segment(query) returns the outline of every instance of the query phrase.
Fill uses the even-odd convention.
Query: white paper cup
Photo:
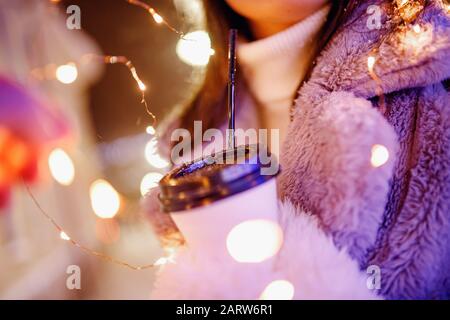
[[[229,256],[227,245],[228,238],[233,228],[246,221],[261,220],[277,223],[277,206],[276,175],[264,175],[261,170],[264,166],[259,160],[258,145],[237,147],[233,150],[226,151],[185,164],[172,170],[160,182],[160,200],[164,211],[170,214],[176,225],[183,235],[187,244],[191,249],[200,251],[205,254],[224,257]],[[218,163],[217,159],[223,159],[223,161]],[[277,161],[273,157],[271,161]]]

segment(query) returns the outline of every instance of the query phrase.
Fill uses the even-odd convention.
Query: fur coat
[[[327,255],[340,252],[359,265],[361,272],[374,265],[381,269],[381,284],[377,294],[389,299],[448,299],[450,295],[450,103],[444,80],[450,77],[450,17],[439,0],[430,0],[414,22],[421,26],[422,36],[419,40],[408,40],[408,29],[399,27],[390,22],[391,1],[374,0],[363,2],[343,26],[339,28],[319,57],[310,79],[300,90],[291,114],[292,120],[281,153],[282,172],[278,179],[280,196],[283,201],[291,203],[298,210],[281,211],[286,226],[299,224],[304,228],[291,231],[283,249],[292,253],[289,259],[281,257],[281,270],[304,290],[297,298],[332,297],[329,286],[314,287],[308,296],[308,286],[303,285],[308,277],[313,277],[312,283],[321,286],[320,277],[314,278],[315,272],[308,273],[308,262],[301,257],[316,251],[325,254],[317,260],[316,268],[327,268]],[[167,216],[158,214],[157,203],[149,195],[148,212],[154,226],[166,235],[176,235],[176,229]],[[358,291],[358,276],[347,261],[340,263],[336,260],[336,271],[349,279],[349,287],[339,292]],[[376,144],[384,145],[389,151],[389,161],[376,169],[370,163],[372,147]],[[321,229],[313,231],[331,236],[333,248],[322,249],[325,242],[314,241],[305,247],[304,234],[311,228]],[[368,17],[367,8],[371,5],[378,5],[383,9],[381,28],[370,30],[367,26]],[[385,102],[381,103],[379,86],[368,73],[368,57],[372,55],[376,56],[374,72],[380,77]],[[196,297],[229,297],[226,293],[218,294],[219,283],[215,282],[216,287],[206,292],[201,288],[197,296],[191,287],[191,294]],[[177,277],[177,272],[170,272],[165,276],[163,271],[157,284],[161,293],[171,286],[168,277]],[[314,219],[315,222],[301,223],[299,219]],[[208,270],[203,270],[201,276],[206,277]],[[355,296],[367,298],[367,293]],[[185,279],[192,279],[192,271]],[[350,298],[345,293],[340,298]],[[237,115],[244,119],[245,114]]]

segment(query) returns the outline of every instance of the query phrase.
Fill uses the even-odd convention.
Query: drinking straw
[[[235,88],[236,66],[236,47],[237,29],[230,29],[229,32],[228,55],[228,118],[228,127],[229,131],[228,140],[228,147],[233,150],[235,146],[235,102],[236,93]]]

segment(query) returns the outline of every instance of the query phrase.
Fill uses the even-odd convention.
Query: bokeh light
[[[227,236],[226,244],[229,253],[236,261],[244,263],[259,263],[277,254],[283,242],[283,234],[279,225],[273,221],[260,219],[256,219],[243,222],[234,227]]]
[[[69,241],[71,240],[69,236],[63,231],[60,232],[60,237],[62,240]]]
[[[371,163],[374,168],[379,167],[383,165],[388,161],[389,157],[389,153],[388,149],[384,146],[379,144],[374,144],[371,150]]]
[[[145,149],[145,157],[148,163],[152,166],[159,169],[165,168],[169,166],[170,164],[167,160],[163,159],[157,152],[157,146],[156,148],[157,141],[154,137],[146,144]]]
[[[56,77],[61,83],[68,84],[72,83],[77,79],[78,75],[78,71],[76,65],[73,63],[69,63],[64,65],[59,66],[56,70]]]
[[[260,299],[265,300],[292,300],[294,296],[295,290],[293,284],[286,280],[275,280],[268,285],[261,294]]]
[[[53,150],[50,154],[48,159],[48,163],[51,175],[56,181],[62,185],[66,186],[70,185],[73,181],[75,176],[75,168],[73,162],[69,156],[64,150],[58,148]]]
[[[204,66],[208,64],[211,55],[214,54],[214,50],[211,47],[211,41],[209,35],[204,31],[193,31],[195,32],[188,33],[182,38],[178,42],[176,48],[176,52],[179,58],[184,62],[190,65],[195,66]]]
[[[110,183],[103,179],[99,179],[92,183],[90,188],[90,192],[91,204],[94,212],[98,217],[103,218],[113,218],[118,212],[120,208],[120,197],[118,193]]]
[[[153,172],[146,174],[141,181],[140,188],[141,195],[144,196],[151,189],[158,186],[158,182],[160,181],[163,176],[161,173]]]

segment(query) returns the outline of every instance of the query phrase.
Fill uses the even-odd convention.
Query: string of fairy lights
[[[150,13],[154,20],[157,24],[163,24],[172,31],[179,35],[180,37],[184,37],[184,33],[178,30],[165,20],[161,15],[157,13],[155,9],[147,4],[141,1],[135,0],[125,0],[130,4],[138,6],[144,9],[148,12]]]
[[[57,78],[61,83],[68,84],[72,83],[78,78],[78,71],[77,64],[89,63],[93,61],[98,61],[107,64],[121,64],[127,67],[138,87],[141,93],[141,103],[144,104],[146,112],[150,116],[152,123],[146,128],[146,132],[154,137],[151,142],[154,148],[157,141],[156,132],[156,117],[151,111],[148,105],[145,94],[147,87],[140,78],[134,65],[127,57],[110,55],[102,56],[91,54],[85,54],[78,63],[72,62],[59,66],[50,65],[42,68],[36,68],[31,71],[31,76],[39,80],[50,79]],[[59,234],[60,238],[85,252],[85,253],[115,264],[134,270],[143,270],[166,264],[174,261],[175,250],[171,248],[165,248],[166,256],[158,258],[154,263],[143,265],[135,265],[89,248],[69,236],[62,226],[44,210],[32,192],[28,185],[24,182],[26,191],[39,211],[50,223],[56,230]],[[54,163],[63,163],[64,173],[52,172],[57,181],[64,185],[69,185],[73,179],[73,174],[74,170],[72,161],[64,151],[58,148],[53,151],[49,157],[50,170],[55,171],[55,167]],[[143,2],[135,0],[125,0],[130,4],[138,6],[150,13],[156,23],[165,25],[170,30],[176,33],[180,38],[185,34],[179,31],[170,24],[152,7]],[[116,194],[115,190],[104,180],[97,180],[91,188],[91,194],[97,192],[108,193],[114,195]],[[118,209],[119,205],[118,203],[110,210],[104,211],[100,214],[105,218],[110,218],[114,216]],[[110,197],[110,200],[117,202],[118,197]],[[94,208],[95,210],[95,197],[91,196]],[[56,3],[60,1],[53,0],[52,2]],[[151,150],[154,152],[155,148]]]
[[[392,40],[393,37],[397,37],[397,42],[403,51],[414,59],[414,55],[420,52],[425,46],[431,42],[433,34],[432,26],[416,24],[415,21],[423,10],[425,5],[426,0],[393,0],[394,4],[394,13],[390,18],[390,23],[397,29],[396,32],[390,32],[381,38],[379,45],[372,50],[372,54],[368,56],[367,61],[368,72],[370,76],[376,84],[379,101],[380,112],[384,114],[386,111],[385,99],[382,85],[382,81],[375,71],[378,52],[382,44]],[[450,13],[450,4],[440,0],[441,9],[448,14]]]
[[[108,255],[89,248],[77,241],[71,238],[57,222],[42,207],[26,183],[25,188],[28,194],[39,211],[51,224],[59,233],[61,239],[66,241],[88,254],[102,259],[109,262],[129,268],[133,270],[142,270],[151,268],[165,264],[173,261],[174,250],[166,249],[167,257],[161,257],[151,264],[141,265],[134,265]],[[151,135],[155,135],[156,116],[150,110],[145,96],[146,86],[140,78],[134,66],[130,60],[123,56],[102,56],[91,54],[83,56],[81,60],[86,63],[93,61],[100,61],[106,64],[123,64],[128,68],[142,95],[141,103],[143,103],[147,113],[152,118],[152,124],[147,127],[146,132]],[[56,149],[50,154],[49,159],[50,168],[52,171],[52,163],[60,163],[64,162],[70,164],[63,166],[66,173],[62,175],[55,173],[53,175],[57,181],[64,185],[70,184],[73,176],[73,165],[71,161],[62,149]],[[77,76],[77,69],[75,63],[70,63],[56,68],[55,77],[63,83],[69,84],[76,80]],[[109,192],[115,194],[115,190],[104,180],[98,180],[93,183],[94,188],[91,188],[91,195],[94,191],[94,196],[90,196],[93,200],[93,208],[96,209],[95,194],[96,190],[105,194],[106,189],[111,191]],[[105,218],[113,218],[119,207],[119,202],[108,213],[103,209],[96,210]],[[33,76],[42,74],[46,69],[33,69]],[[112,197],[112,202],[119,197]]]
[[[393,0],[395,9],[390,21],[396,27],[398,32],[390,33],[389,37],[394,36],[400,37],[400,44],[409,52],[416,53],[427,44],[432,36],[432,31],[429,27],[414,23],[424,8],[425,0]],[[27,185],[25,185],[27,192],[40,212],[54,227],[59,234],[61,239],[68,242],[88,254],[119,265],[135,270],[143,270],[173,262],[177,248],[169,248],[166,256],[159,258],[152,264],[137,266],[91,249],[84,246],[69,236],[65,231],[41,206]],[[135,68],[130,60],[123,56],[103,56],[89,55],[88,60],[94,59],[107,64],[123,64],[128,68],[142,95],[142,102],[145,106],[146,110],[153,122],[146,129],[148,134],[155,136],[151,141],[153,150],[157,141],[155,126],[156,126],[156,117],[150,110],[145,97],[146,85],[141,81]],[[382,79],[375,71],[379,52],[379,47],[371,52],[367,59],[367,66],[368,74],[376,84],[379,101],[380,112],[384,114],[386,110]],[[166,26],[169,30],[175,33],[181,38],[186,36],[183,32],[179,31],[169,23],[152,7],[142,1],[134,0],[124,0],[130,4],[143,8],[151,15],[155,23]],[[70,63],[59,67],[54,70],[55,77],[63,83],[72,83],[77,77],[76,63]],[[372,148],[370,162],[374,168],[382,166],[390,159],[389,150],[381,144],[375,144]],[[268,287],[273,286],[272,290],[279,290],[280,286],[293,292],[292,285],[282,280],[278,280],[271,283],[266,289],[270,291]],[[59,161],[63,161],[65,156],[59,148],[53,155]],[[442,2],[442,7],[445,12],[450,13],[450,5]],[[39,78],[43,70],[34,70],[32,73]],[[379,46],[388,39],[384,37]],[[60,183],[65,184],[66,180],[62,179]],[[104,215],[109,218],[112,213]],[[163,163],[160,167],[167,165]],[[51,2],[59,2],[54,0]]]

